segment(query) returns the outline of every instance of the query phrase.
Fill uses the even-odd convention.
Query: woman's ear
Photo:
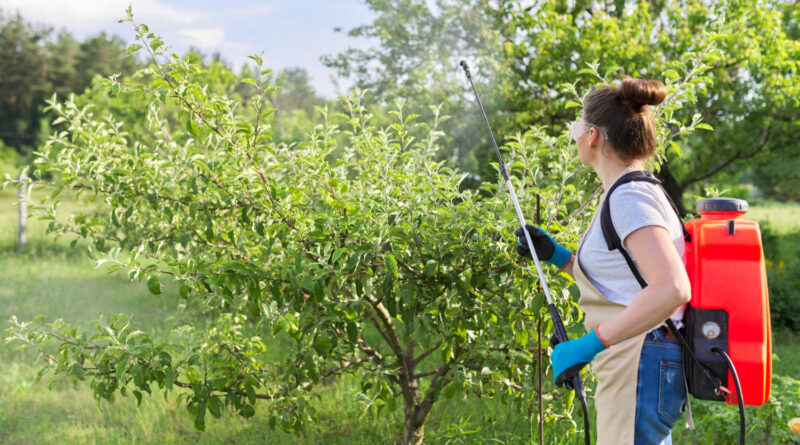
[[[591,127],[589,131],[590,131],[590,137],[589,142],[590,148],[596,148],[599,144],[602,139],[602,136],[599,131],[596,127]]]

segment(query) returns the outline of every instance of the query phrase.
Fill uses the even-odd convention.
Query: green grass
[[[318,421],[299,436],[268,429],[266,402],[259,402],[256,417],[247,421],[229,413],[218,419],[208,416],[205,433],[195,431],[191,418],[172,392],[165,401],[163,394],[157,391],[137,408],[134,398],[119,398],[113,403],[95,400],[87,383],[56,382],[52,390],[48,388],[49,377],[38,383],[35,377],[40,364],[31,350],[16,351],[13,345],[0,345],[0,443],[193,443],[348,444],[395,443],[402,419],[401,409],[375,418],[365,413],[367,403],[358,392],[359,380],[346,375],[315,390]],[[16,219],[13,191],[0,192],[0,329],[12,313],[25,320],[43,313],[47,319],[63,318],[78,325],[89,323],[101,312],[106,315],[124,313],[132,315],[137,326],[157,336],[167,336],[174,319],[191,320],[179,308],[179,298],[169,287],[163,295],[151,295],[142,283],[131,283],[121,274],[107,275],[80,251],[68,249],[69,238],[54,242],[43,235],[45,223],[31,220],[28,228],[32,254],[15,253]],[[427,443],[517,443],[529,441],[531,424],[525,407],[511,407],[496,399],[484,399],[468,395],[450,400],[439,400],[426,426]],[[791,333],[775,333],[775,374],[800,375],[800,347]],[[800,206],[769,205],[754,208],[748,216],[788,229],[786,233],[800,229]],[[66,206],[62,209],[65,215],[75,208]],[[572,439],[578,444],[583,436],[576,435]]]
[[[786,235],[800,232],[800,205],[793,203],[767,202],[763,204],[752,206],[745,218],[759,221],[762,225],[767,224],[776,235]]]

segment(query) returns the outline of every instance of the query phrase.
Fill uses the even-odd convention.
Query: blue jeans
[[[670,430],[681,415],[686,397],[686,391],[683,374],[681,349],[677,339],[665,339],[666,328],[660,327],[646,334],[640,358],[638,373],[635,421],[635,445],[672,445]]]

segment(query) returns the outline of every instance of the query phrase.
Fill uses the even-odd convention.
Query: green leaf
[[[82,366],[78,363],[74,363],[70,369],[71,371],[70,373],[76,377],[80,380],[84,380],[86,378],[86,374],[85,371]]]
[[[391,254],[386,254],[385,259],[385,265],[387,270],[387,274],[395,280],[398,278],[398,268],[397,263],[395,257]]]
[[[515,332],[515,339],[518,344],[523,347],[527,347],[528,341],[528,334],[527,330],[523,328],[524,329],[520,329]]]
[[[206,408],[204,404],[201,404],[198,409],[196,416],[194,420],[194,426],[197,430],[201,431],[205,431],[205,414]]]
[[[155,275],[151,275],[147,281],[147,285],[149,290],[152,294],[157,295],[161,294],[162,292],[161,284],[159,278]]]
[[[443,389],[443,393],[446,399],[452,399],[455,395],[457,391],[457,387],[455,382],[450,382],[450,383],[446,385]]]
[[[207,401],[208,407],[209,412],[216,418],[220,418],[222,413],[223,408],[224,406],[222,401],[219,397],[215,397],[211,396]]]
[[[669,142],[670,147],[679,155],[677,156],[682,156],[682,152],[678,144],[671,140]]]
[[[423,271],[426,277],[433,277],[436,273],[438,269],[438,262],[431,260],[425,264]]]
[[[331,262],[335,264],[340,257],[347,251],[345,248],[338,248],[333,254],[331,258]]]
[[[324,331],[317,334],[314,340],[314,347],[316,351],[320,354],[328,354],[333,346],[331,339],[331,337]]]
[[[128,354],[125,354],[121,360],[117,363],[116,368],[115,375],[117,380],[121,385],[125,372],[127,371],[130,357]]]
[[[182,283],[181,283],[179,287],[179,296],[184,300],[188,299],[190,289],[186,284]]]
[[[198,127],[194,121],[194,119],[188,119],[186,123],[186,128],[189,133],[196,137],[200,137],[200,132]]]
[[[131,55],[138,51],[138,50],[142,48],[142,45],[136,44],[132,44],[127,48],[126,55],[130,56]]]
[[[249,385],[245,385],[245,390],[246,396],[248,400],[253,405],[256,401],[256,393],[253,386],[248,384]]]
[[[274,431],[277,425],[277,420],[278,420],[276,415],[273,414],[269,416],[269,424],[270,430],[272,430]]]
[[[705,130],[709,131],[713,131],[713,127],[710,125],[706,123],[698,123],[696,126],[696,128]]]
[[[245,405],[240,409],[239,413],[242,417],[246,418],[250,418],[254,416],[255,415],[255,411],[252,405]]]

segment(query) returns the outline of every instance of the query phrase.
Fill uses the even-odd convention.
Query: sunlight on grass
[[[781,203],[771,202],[765,204],[752,206],[750,210],[745,216],[746,218],[758,221],[762,224],[766,222],[776,235],[784,235],[786,234],[800,232],[800,206],[796,203]]]

